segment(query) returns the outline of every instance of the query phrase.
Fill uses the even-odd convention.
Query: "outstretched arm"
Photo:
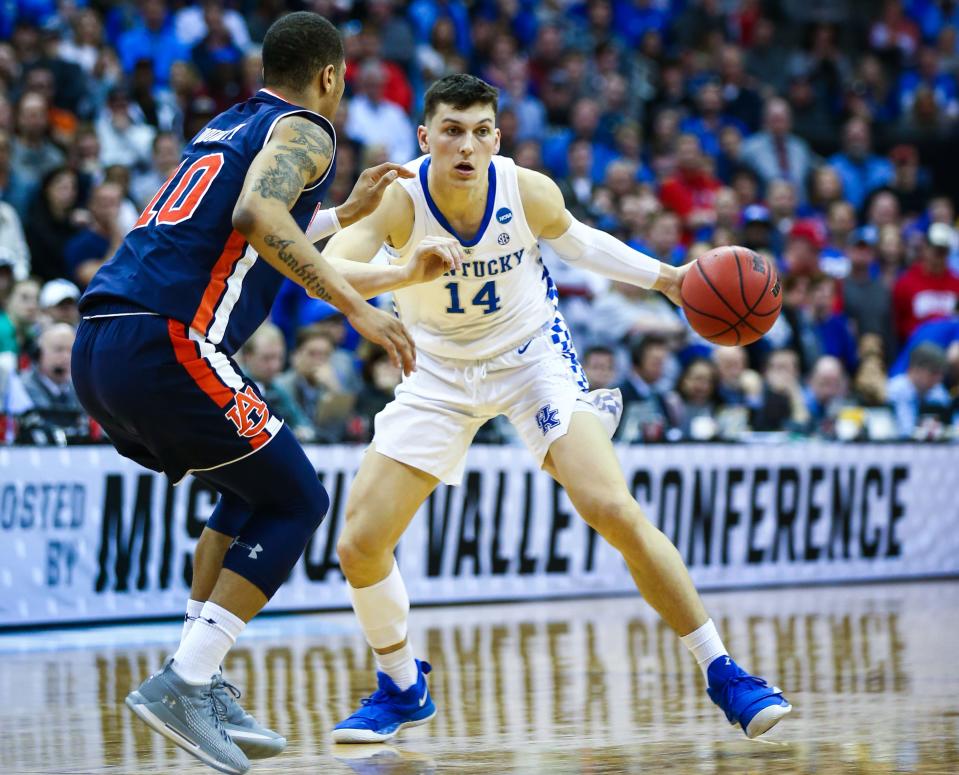
[[[681,280],[691,265],[677,268],[635,250],[608,234],[577,221],[566,209],[562,194],[553,180],[537,172],[519,168],[519,186],[527,220],[535,236],[546,241],[563,260],[615,280],[661,292],[679,306]]]
[[[370,306],[313,246],[290,214],[290,210],[305,186],[316,180],[331,164],[333,148],[331,139],[325,131],[303,116],[293,115],[280,121],[266,145],[253,160],[233,213],[233,225],[267,262],[287,277],[305,288],[310,295],[329,302],[341,310],[362,335],[384,347],[398,366],[408,373],[414,369],[415,349],[407,331],[396,318]]]

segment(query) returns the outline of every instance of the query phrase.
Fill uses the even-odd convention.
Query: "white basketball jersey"
[[[494,155],[488,170],[489,190],[483,220],[476,235],[458,235],[441,212],[442,203],[435,203],[427,185],[430,156],[424,156],[406,165],[417,177],[398,181],[410,195],[414,208],[414,225],[407,244],[389,251],[391,264],[405,264],[420,241],[427,236],[452,236],[460,241],[466,254],[462,271],[453,271],[429,283],[423,283],[394,291],[394,298],[401,318],[410,332],[418,348],[436,356],[472,360],[488,358],[523,344],[536,332],[550,325],[555,343],[572,350],[567,327],[557,309],[557,292],[541,259],[538,244],[527,223],[520,196],[515,163],[509,158]]]

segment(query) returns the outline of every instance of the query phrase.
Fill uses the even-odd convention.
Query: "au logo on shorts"
[[[505,224],[510,222],[513,218],[513,214],[511,210],[506,207],[501,207],[496,213],[496,217],[497,221],[501,224]]]
[[[227,417],[236,427],[239,435],[246,438],[252,438],[263,430],[269,419],[269,412],[266,404],[248,384],[243,390],[236,393],[234,397],[234,402],[225,413]]]
[[[558,414],[558,410],[554,410],[549,403],[540,408],[536,416],[536,421],[538,426],[545,436],[552,428],[560,427],[560,422],[557,418]]]

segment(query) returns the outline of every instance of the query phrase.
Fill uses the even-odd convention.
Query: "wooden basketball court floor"
[[[705,599],[736,660],[785,688],[795,710],[763,742],[751,741],[729,726],[704,693],[700,673],[681,645],[638,598],[414,609],[411,636],[419,652],[435,665],[431,685],[440,713],[429,725],[405,732],[390,746],[337,746],[329,743],[328,730],[372,689],[371,659],[349,614],[270,617],[252,623],[225,664],[227,674],[244,692],[243,701],[260,719],[286,734],[291,744],[282,756],[254,763],[251,773],[483,774],[518,773],[730,773],[959,773],[959,581],[719,593]],[[4,773],[213,773],[144,727],[121,705],[125,694],[174,648],[179,625],[171,623],[0,635],[0,770]]]

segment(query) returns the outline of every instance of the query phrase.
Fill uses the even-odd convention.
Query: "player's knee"
[[[637,503],[627,493],[619,494],[600,493],[583,499],[577,508],[589,525],[616,547],[626,535],[635,535],[639,530],[643,517]]]
[[[341,567],[348,577],[352,574],[360,573],[367,565],[378,562],[385,554],[389,554],[391,548],[376,536],[374,532],[355,529],[348,522],[338,540],[337,547],[337,553]]]

